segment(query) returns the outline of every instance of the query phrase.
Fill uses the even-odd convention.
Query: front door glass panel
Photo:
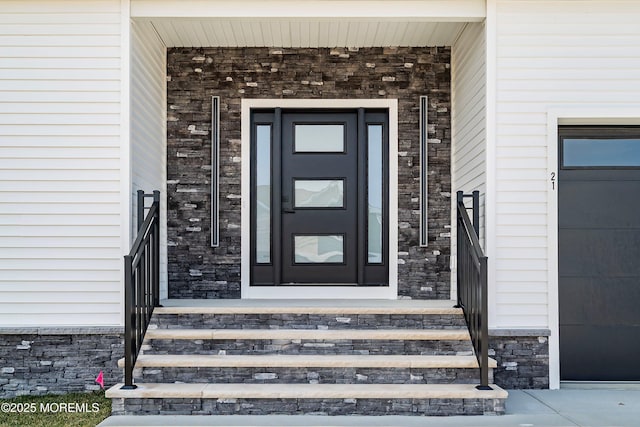
[[[303,235],[296,235],[294,238],[294,244],[295,264],[326,263],[340,264],[344,262],[344,235],[327,235],[323,236]]]
[[[343,124],[295,124],[295,141],[294,145],[296,153],[341,153],[345,151],[345,128]]]
[[[296,179],[294,183],[294,188],[295,192],[294,196],[295,202],[294,204],[296,208],[344,208],[344,180],[322,180],[318,179],[312,180],[308,180]]]

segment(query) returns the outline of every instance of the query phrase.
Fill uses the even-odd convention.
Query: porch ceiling
[[[149,20],[167,47],[300,47],[304,48],[317,47],[362,47],[385,46],[443,46],[452,45],[466,23],[460,22],[410,22],[399,20],[388,21],[372,20],[304,20],[282,19],[267,20],[217,19],[177,19],[157,18]]]
[[[485,0],[277,0],[131,0],[131,15],[133,19],[152,24],[167,47],[359,47],[386,46],[433,46],[452,45],[466,23],[482,21],[486,15]]]

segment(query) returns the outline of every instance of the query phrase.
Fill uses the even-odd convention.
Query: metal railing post
[[[457,303],[455,308],[462,308],[461,282],[461,270],[463,267],[462,263],[460,262],[461,258],[460,254],[462,249],[461,247],[462,235],[460,228],[460,219],[459,206],[464,200],[464,195],[463,191],[458,191],[456,194],[456,199],[457,201],[456,206],[457,216],[456,214],[457,234],[456,232],[457,238],[456,237],[457,244],[456,249],[457,253],[456,272],[456,285]]]
[[[488,300],[487,289],[488,291],[487,280],[487,257],[482,257],[480,260],[480,285],[481,291],[480,316],[480,364],[481,384],[477,388],[481,390],[489,390],[493,389],[489,385],[488,373],[489,369],[488,354]]]
[[[160,288],[159,290],[160,282],[160,236],[161,232],[160,217],[161,219],[160,210],[160,191],[153,191],[153,201],[157,206],[154,235],[153,262],[154,275],[153,284],[153,306],[156,307],[160,306]]]
[[[482,390],[491,390],[489,383],[488,342],[488,297],[487,274],[487,258],[480,247],[479,238],[479,192],[475,191],[470,195],[466,195],[459,191],[457,197],[457,274],[458,306],[462,308],[475,352],[480,372],[480,384],[476,388]],[[467,213],[468,209],[464,203],[464,198],[472,198],[472,221]]]
[[[121,388],[126,389],[135,389],[136,387],[133,383],[133,352],[134,342],[133,325],[134,319],[133,296],[132,257],[129,255],[124,256],[125,270],[125,339],[125,368],[124,372],[125,376],[125,385]]]
[[[479,204],[479,191],[477,190],[472,192],[472,202],[473,226],[477,237],[480,238],[480,224],[479,217],[480,213]]]
[[[139,232],[142,225],[144,221],[145,216],[144,212],[145,208],[145,195],[143,190],[138,190],[137,193],[137,223],[136,232]]]
[[[160,191],[154,191],[152,195],[147,195],[141,189],[137,193],[137,223],[138,227],[137,234],[129,254],[124,257],[125,291],[124,289],[125,305],[125,361],[124,384],[123,389],[134,389],[133,370],[148,326],[155,307],[159,306],[160,230]],[[153,197],[153,203],[146,218],[145,216],[145,201],[146,197]]]

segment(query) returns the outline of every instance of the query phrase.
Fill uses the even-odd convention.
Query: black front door
[[[347,111],[276,111],[253,113],[252,133],[252,201],[252,285],[338,285],[347,286],[388,284],[388,216],[387,151],[388,144],[387,113],[382,111],[351,110]]]
[[[357,284],[358,168],[357,113],[283,113],[282,128],[282,283],[310,283]]]

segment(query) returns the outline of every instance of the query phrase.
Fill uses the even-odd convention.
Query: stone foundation
[[[549,387],[549,355],[548,330],[494,330],[490,332],[489,349],[489,356],[497,360],[497,367],[494,371],[494,383],[505,389],[545,389]]]
[[[124,343],[122,328],[92,328],[88,329],[74,328],[57,329],[27,328],[0,329],[0,399],[23,395],[59,394],[99,390],[100,386],[94,381],[101,370],[104,375],[105,388],[122,380],[122,369],[117,368],[117,360],[124,356]]]
[[[306,49],[230,48],[168,48],[168,139],[167,143],[168,209],[168,261],[170,298],[240,298],[240,205],[241,147],[241,98],[290,98],[313,99],[358,98],[399,99],[399,165],[398,188],[399,210],[399,296],[419,299],[448,299],[450,295],[450,207],[451,203],[450,148],[450,47],[418,48]],[[211,96],[220,96],[220,246],[212,249],[210,240],[211,200]],[[419,102],[421,94],[428,96],[428,189],[429,247],[419,247],[419,193],[420,179]]]
[[[112,408],[112,415],[156,415],[160,414],[183,415],[275,415],[279,414],[294,415],[355,415],[384,416],[393,415],[416,416],[486,415],[498,415],[504,413],[504,399],[187,399],[163,398],[161,399],[113,399]]]

